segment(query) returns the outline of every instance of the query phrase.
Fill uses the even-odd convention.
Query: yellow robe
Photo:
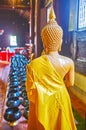
[[[76,127],[74,121],[74,117],[73,117],[71,105],[70,98],[65,85],[62,78],[61,77],[57,72],[50,62],[46,56],[47,55],[44,55],[32,61],[31,62],[31,63],[27,65],[27,72],[26,77],[27,75],[26,82],[26,89],[28,96],[29,101],[30,99],[30,109],[28,117],[28,130],[76,130]]]

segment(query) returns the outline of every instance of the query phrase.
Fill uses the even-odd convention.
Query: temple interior
[[[63,36],[62,49],[60,53],[62,55],[66,56],[70,58],[74,61],[75,69],[75,77],[74,86],[68,89],[68,93],[69,93],[72,105],[75,121],[76,127],[77,125],[77,130],[86,130],[86,0],[70,0],[66,1],[62,0],[0,0],[0,130],[26,130],[27,128],[28,123],[29,103],[27,96],[26,90],[25,89],[26,71],[25,69],[27,64],[34,59],[38,57],[42,54],[43,50],[43,45],[41,37],[41,30],[48,21],[49,19],[49,13],[52,1],[53,1],[53,6],[56,16],[56,20],[63,30]],[[11,117],[11,118],[6,115],[13,111],[13,117]],[[16,122],[12,122],[13,119],[16,118]],[[14,114],[17,113],[18,111],[18,115]],[[16,86],[15,88],[12,86]]]

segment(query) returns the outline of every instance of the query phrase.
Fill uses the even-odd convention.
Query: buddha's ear
[[[41,38],[42,38],[42,39],[44,50],[46,50],[46,46],[43,35]]]
[[[61,39],[60,43],[59,44],[58,50],[60,53],[61,49],[63,40]]]
[[[47,54],[48,52],[48,50],[46,46],[44,48],[45,53]]]
[[[59,53],[61,50],[61,46],[59,46],[58,51]]]
[[[41,35],[41,39],[43,43],[43,37]]]

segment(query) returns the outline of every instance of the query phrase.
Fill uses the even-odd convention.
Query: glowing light
[[[13,46],[17,46],[17,40],[16,36],[10,36],[10,45]]]

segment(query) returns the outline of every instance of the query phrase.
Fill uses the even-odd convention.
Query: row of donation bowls
[[[6,109],[4,116],[5,120],[7,120],[9,122],[14,122],[18,120],[21,116],[22,114],[19,108],[17,107],[13,108],[10,108]]]
[[[22,86],[20,85],[25,84],[26,76],[25,76],[20,77],[19,75],[20,79],[17,79],[19,78],[15,75],[11,77],[9,83],[10,81],[9,86],[9,87],[12,86],[20,86],[18,85]]]
[[[23,115],[27,120],[28,118],[29,106],[24,108],[24,112],[22,113],[20,109],[17,107],[11,108],[7,108],[4,115],[4,119],[9,122],[14,122],[18,120],[22,115],[23,113]]]
[[[8,108],[6,110],[4,116],[5,120],[9,122],[13,122],[12,123],[17,121],[22,115],[23,114],[24,114],[24,115],[27,119],[28,115],[29,103],[27,96],[27,94],[25,88],[26,74],[26,70],[25,65],[26,67],[26,60],[24,63],[24,57],[23,60],[20,55],[16,55],[15,57],[12,57],[11,62],[10,68],[9,79],[9,89],[7,95],[7,100],[6,104]],[[24,107],[24,113],[21,112],[20,107],[18,106],[23,105]],[[22,61],[20,60],[22,59]]]
[[[20,88],[16,86],[17,87],[12,87],[14,88],[10,87],[10,89],[8,91],[7,97],[8,99],[6,105],[9,107],[17,107],[21,104],[25,107],[29,105],[29,100],[28,102],[27,94],[25,88],[26,87],[22,87]],[[21,98],[21,99],[18,98],[22,97]],[[20,90],[21,90],[21,91],[20,92]]]
[[[29,106],[29,102],[27,98],[26,100],[25,98],[20,100],[18,97],[11,97],[13,98],[8,98],[7,103],[6,101],[6,105],[10,108],[19,107],[21,103],[24,107],[25,107]]]
[[[20,111],[18,107],[19,107],[21,103],[24,107],[24,111],[23,116],[27,119],[28,119],[28,115],[29,103],[25,90],[25,88],[23,87],[21,88],[15,87],[10,89],[9,89],[8,93],[7,97],[8,95],[8,99],[6,103],[7,107],[8,107],[5,112],[4,116],[5,120],[7,120],[9,122],[14,122],[18,120],[21,116],[22,114],[21,109]],[[20,94],[19,89],[20,89],[22,90],[21,95],[24,97],[21,99],[19,99]]]
[[[23,97],[21,98],[27,97],[26,89],[25,91],[23,88],[23,91],[18,91],[21,89],[16,87],[15,88],[11,88],[8,92],[7,97],[9,98],[13,97],[11,98],[16,97]]]

